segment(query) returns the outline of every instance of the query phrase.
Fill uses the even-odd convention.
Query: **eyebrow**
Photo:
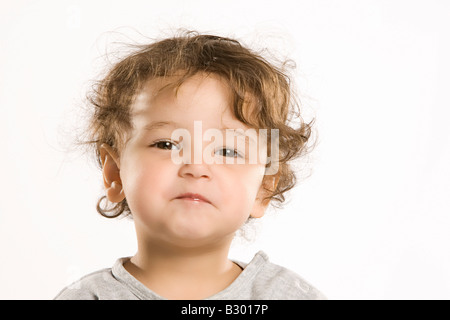
[[[175,122],[171,121],[158,121],[156,122],[152,122],[148,124],[144,127],[144,130],[149,131],[168,126],[170,126],[174,128],[181,128],[181,125]],[[220,129],[221,131],[230,130],[234,130],[234,135],[236,136],[240,136],[247,137],[251,140],[254,141],[254,139],[248,135],[244,135],[246,134],[244,133],[247,130],[242,129],[238,131],[237,130],[239,129],[234,129],[225,127]],[[244,132],[241,132],[243,130]]]
[[[180,126],[178,123],[171,121],[159,121],[157,122],[152,122],[148,124],[144,127],[144,130],[149,131],[166,126],[171,126],[177,128],[181,127]]]

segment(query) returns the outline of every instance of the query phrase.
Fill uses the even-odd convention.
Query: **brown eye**
[[[155,147],[159,149],[168,150],[172,150],[172,146],[176,146],[177,145],[171,142],[172,141],[162,140],[164,141],[159,141],[151,145],[150,147]]]

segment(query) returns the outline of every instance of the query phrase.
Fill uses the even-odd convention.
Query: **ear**
[[[100,153],[101,157],[103,178],[104,184],[106,191],[106,195],[109,201],[116,203],[121,202],[125,197],[120,176],[120,168],[119,159],[117,154],[115,150],[110,146],[106,144],[102,144],[100,147]]]
[[[270,202],[270,199],[264,200],[264,198],[269,196],[276,189],[280,176],[279,171],[276,175],[264,176],[263,181],[256,197],[255,203],[252,211],[250,216],[254,218],[260,218],[264,215],[267,208]],[[268,189],[269,191],[265,190]]]

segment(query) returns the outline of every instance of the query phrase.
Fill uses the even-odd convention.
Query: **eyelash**
[[[176,144],[168,140],[161,140],[157,141],[148,147],[158,147],[156,146],[162,143],[169,143],[173,145],[175,145]],[[234,157],[242,157],[240,153],[235,149],[225,148],[221,149],[222,150],[233,150],[234,154]],[[164,149],[162,148],[157,148],[160,149]],[[165,148],[164,150],[166,150]]]

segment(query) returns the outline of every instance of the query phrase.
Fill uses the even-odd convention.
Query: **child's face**
[[[106,168],[108,161],[104,164],[104,174],[110,182],[116,180],[123,188],[121,194],[114,194],[114,190],[110,189],[108,195],[111,201],[118,202],[126,198],[138,231],[143,232],[149,237],[187,245],[200,241],[209,242],[231,237],[250,216],[259,217],[263,215],[268,203],[262,204],[261,199],[266,195],[262,189],[262,184],[265,168],[265,160],[250,164],[226,163],[226,157],[234,157],[234,145],[228,141],[213,146],[214,158],[223,157],[223,163],[194,163],[194,144],[201,146],[203,150],[215,140],[202,141],[203,133],[208,129],[214,128],[249,129],[234,117],[231,110],[228,87],[217,77],[197,75],[184,82],[179,89],[176,97],[173,87],[158,90],[166,84],[158,79],[149,80],[132,105],[133,121],[134,128],[117,162],[118,176],[114,177],[113,170]],[[145,129],[151,123],[160,121],[173,122],[190,132],[191,141],[185,141],[183,149],[190,148],[192,156],[191,163],[174,163],[171,150],[178,150],[177,141],[171,140],[171,136],[176,127],[164,126],[151,130]],[[208,199],[211,203],[176,199],[183,193],[199,194]],[[201,121],[202,129],[201,135],[194,136],[194,121]],[[173,144],[154,143],[163,139]],[[109,161],[111,167],[116,161]],[[225,149],[231,148],[228,154]]]

